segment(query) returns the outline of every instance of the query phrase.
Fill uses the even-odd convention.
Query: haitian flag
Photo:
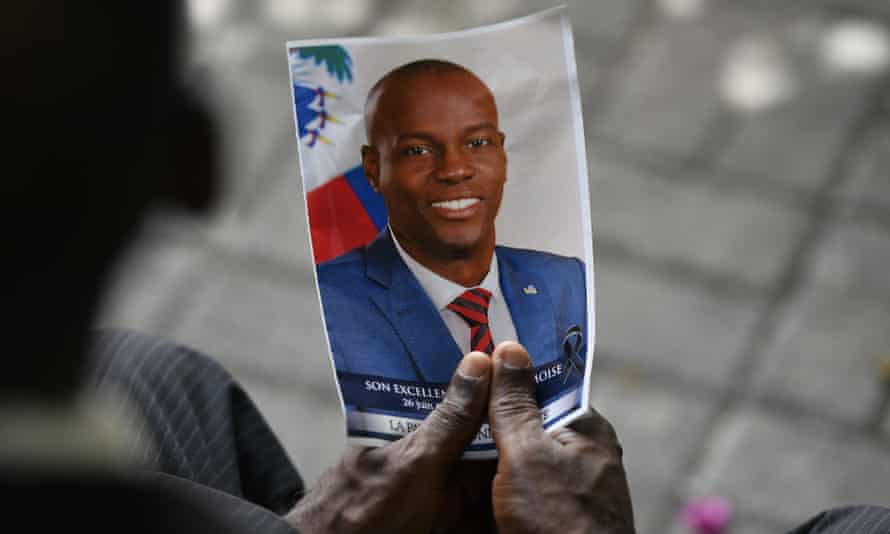
[[[301,147],[301,161],[313,255],[316,265],[368,243],[386,226],[387,217],[383,198],[372,189],[363,172],[360,151],[364,140],[363,109],[367,88],[355,86],[352,59],[345,47],[336,45],[288,48],[288,52],[297,134]]]

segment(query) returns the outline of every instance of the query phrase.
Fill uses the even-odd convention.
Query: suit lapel
[[[386,291],[371,297],[375,304],[386,317],[407,348],[407,356],[416,373],[419,381],[448,383],[461,357],[460,350],[441,318],[440,314],[417,280],[399,256],[389,232],[386,228],[368,248],[366,259],[366,273],[368,277],[384,287]]]
[[[551,297],[545,291],[546,285],[535,275],[515,269],[507,259],[510,253],[499,247],[497,250],[501,289],[505,299],[520,342],[528,351],[536,365],[550,361],[558,357],[557,348],[555,315]]]

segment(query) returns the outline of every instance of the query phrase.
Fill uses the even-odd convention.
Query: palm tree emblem
[[[289,61],[292,74],[295,107],[298,129],[298,137],[305,140],[308,147],[314,147],[318,141],[331,145],[331,140],[322,133],[330,123],[341,124],[343,123],[328,112],[326,102],[330,99],[338,98],[338,95],[328,90],[325,86],[308,82],[307,76],[320,66],[324,66],[329,77],[340,83],[352,83],[352,60],[345,48],[337,45],[295,48],[289,51]]]

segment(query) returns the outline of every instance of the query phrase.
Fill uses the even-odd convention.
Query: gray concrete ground
[[[888,25],[890,13],[886,0],[729,1],[578,0],[570,3],[582,86],[589,157],[598,297],[594,400],[616,426],[624,444],[640,533],[683,532],[675,513],[686,499],[706,495],[725,495],[736,507],[732,533],[780,532],[825,507],[856,502],[890,504],[890,388],[879,379],[879,361],[890,356],[890,93],[886,73],[826,76],[816,60],[820,40],[839,21],[862,20]],[[526,14],[554,3],[523,0],[433,2],[337,0],[324,2],[269,0],[254,3],[194,1],[193,59],[221,116],[227,192],[219,212],[203,222],[159,212],[123,265],[99,323],[126,326],[166,336],[216,356],[243,381],[311,483],[343,449],[343,424],[321,329],[308,246],[284,50],[285,39],[452,30]],[[721,73],[745,39],[768,43],[783,54],[797,83],[787,99],[758,113],[740,113],[720,94]],[[700,4],[701,12],[685,18],[676,14]]]

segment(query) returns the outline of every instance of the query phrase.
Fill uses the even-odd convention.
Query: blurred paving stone
[[[782,534],[792,529],[796,525],[788,524],[780,527],[773,522],[767,521],[744,514],[739,514],[737,510],[733,510],[733,515],[730,521],[727,534]],[[678,515],[671,526],[668,534],[698,534],[686,526]],[[664,532],[663,528],[658,532]]]
[[[890,231],[877,225],[862,223],[845,223],[833,227],[827,237],[820,246],[811,266],[811,278],[815,285],[828,287],[837,290],[865,295],[886,295],[886,300],[890,301]]]
[[[521,5],[511,0],[498,0],[490,2],[473,2],[465,0],[453,0],[447,3],[435,0],[388,0],[382,3],[387,9],[384,16],[376,16],[372,18],[373,29],[372,33],[376,36],[415,35],[455,31],[498,22],[517,16],[530,14]]]
[[[606,156],[600,151],[590,150],[592,209],[594,237],[616,242],[643,257],[692,265],[707,271],[735,277],[760,287],[770,287],[780,275],[802,226],[803,218],[796,210],[739,189],[728,191],[706,184],[690,184],[657,176],[630,163]]]
[[[601,97],[604,87],[608,85],[608,78],[610,74],[610,60],[608,56],[608,50],[603,46],[601,41],[595,39],[584,33],[574,33],[574,40],[577,70],[578,74],[585,131],[590,131],[595,117],[595,113],[601,102]]]
[[[502,22],[518,17],[522,17],[565,3],[554,0],[537,1],[531,0],[490,0],[482,3],[476,0],[452,0],[448,2],[442,2],[438,0],[403,0],[403,5],[407,6],[408,10],[418,13],[428,13],[433,6],[447,7],[448,12],[447,16],[456,29],[460,29],[485,25]],[[419,3],[422,7],[418,10]]]
[[[728,45],[746,29],[756,28],[758,20],[725,7],[704,17],[688,20],[662,20],[650,30],[640,35],[624,62],[615,73],[617,78],[603,114],[595,125],[596,132],[620,139],[632,147],[690,156],[696,150],[719,106],[716,82]]]
[[[389,10],[384,17],[374,16],[368,20],[376,26],[374,34],[383,35],[451,31],[487,25],[525,16],[560,5],[568,5],[573,31],[576,35],[583,34],[597,39],[602,43],[618,41],[628,31],[635,16],[646,0],[625,0],[618,2],[607,0],[571,0],[567,1],[551,0],[489,0],[485,2],[474,0],[453,0],[447,3],[436,0],[391,0],[380,3]],[[381,10],[376,10],[376,16]]]
[[[571,0],[567,2],[572,23],[573,32],[577,37],[583,35],[606,41],[615,42],[623,38],[632,27],[632,23],[637,15],[645,6],[645,0],[625,0],[621,1],[607,0]]]
[[[814,7],[819,7],[824,6],[837,8],[841,10],[859,14],[871,14],[886,18],[890,18],[890,4],[884,0],[805,0]]]
[[[852,167],[843,188],[844,195],[856,204],[870,204],[890,210],[890,179],[888,179],[888,169],[890,169],[890,122],[884,121],[870,132],[862,143],[856,148]]]
[[[884,419],[882,428],[885,439],[890,439],[890,410],[887,410]]]
[[[710,409],[708,400],[687,395],[672,394],[654,385],[635,380],[618,372],[598,373],[594,368],[593,404],[614,426],[624,450],[624,463],[627,470],[633,502],[637,529],[642,533],[660,534],[664,529],[654,522],[664,500],[671,494],[679,466],[683,464],[690,448],[699,445],[693,441],[701,433]]]
[[[703,288],[678,284],[652,275],[625,263],[615,262],[602,253],[597,257],[596,272],[597,310],[597,348],[626,366],[637,366],[722,388],[728,386],[733,379],[731,374],[756,318],[759,304],[755,298],[737,299],[710,295]]]
[[[345,447],[345,424],[337,392],[332,388],[322,393],[307,391],[295,382],[287,388],[270,386],[250,376],[239,376],[236,372],[236,377],[242,384],[282,443],[308,486],[313,484],[324,471],[338,460]]]
[[[291,280],[282,281],[260,278],[249,273],[220,271],[210,264],[206,272],[205,281],[195,296],[189,313],[174,332],[176,340],[195,347],[219,359],[232,370],[263,377],[267,380],[285,383],[297,383],[299,387],[322,392],[334,387],[333,374],[321,323],[320,310],[311,271],[304,274],[294,273]]]
[[[219,70],[237,70],[243,74],[268,78],[282,76],[287,80],[288,76],[285,43],[291,40],[343,37],[362,32],[371,22],[374,0],[339,0],[321,4],[312,0],[262,0],[258,2],[230,2],[235,5],[226,18],[196,29],[189,44],[189,56],[192,62]]]
[[[818,188],[827,182],[829,173],[853,122],[864,103],[864,84],[849,82],[836,82],[829,85],[808,86],[790,101],[775,108],[743,120],[718,160],[729,169],[753,173],[796,186],[811,188]]]
[[[377,18],[382,14],[388,14],[380,5],[390,3],[377,0],[337,0],[326,2],[320,2],[313,0],[264,0],[260,2],[243,3],[250,7],[253,3],[253,13],[249,8],[245,9],[244,18],[250,20],[261,19],[266,32],[271,35],[266,40],[275,40],[279,50],[283,53],[283,45],[285,40],[340,37],[361,33],[373,19]]]
[[[295,265],[308,271],[314,268],[309,246],[305,202],[295,153],[297,144],[294,140],[292,151],[279,151],[278,164],[273,171],[265,175],[266,186],[255,196],[228,213],[215,230],[214,238],[240,253],[266,256]]]
[[[788,419],[760,411],[744,410],[732,414],[723,421],[699,471],[692,481],[690,491],[697,495],[713,494],[725,496],[741,509],[789,525],[799,523],[826,508],[848,504],[887,504],[887,497],[890,493],[890,451],[876,443],[856,435],[850,435],[822,422],[798,417]]]
[[[280,48],[280,75],[269,77],[246,74],[235,65],[216,66],[213,73],[214,87],[212,95],[213,107],[220,134],[220,169],[225,183],[225,205],[229,205],[251,195],[268,178],[264,173],[269,163],[268,158],[279,147],[295,138],[291,97],[288,88],[288,74],[283,42]]]
[[[811,288],[793,303],[766,352],[763,363],[757,372],[754,384],[758,392],[769,397],[795,400],[814,410],[852,422],[863,422],[878,401],[880,382],[878,365],[882,356],[890,352],[890,307],[884,302],[845,295],[837,292]]]
[[[195,247],[154,236],[143,236],[127,253],[116,268],[106,292],[106,299],[94,323],[98,326],[110,326],[128,328],[158,335],[166,335],[165,326],[169,327],[164,318],[177,303],[183,291],[189,291],[187,284],[193,277],[196,267],[199,263],[200,253]]]

